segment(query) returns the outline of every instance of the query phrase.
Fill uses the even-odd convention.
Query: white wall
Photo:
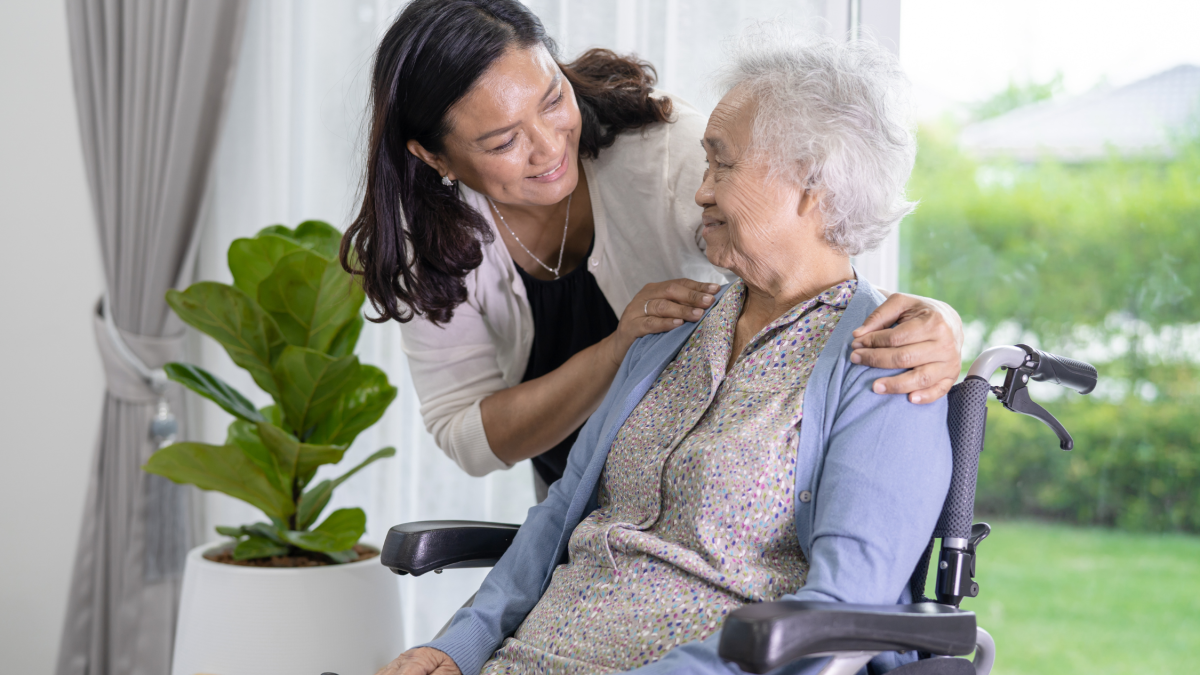
[[[0,279],[0,511],[0,670],[10,673],[51,673],[54,667],[87,479],[98,430],[104,382],[91,331],[91,310],[102,289],[102,274],[79,142],[62,0],[0,2]]]

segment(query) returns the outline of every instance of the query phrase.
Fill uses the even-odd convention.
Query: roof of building
[[[1094,92],[1068,99],[1047,101],[1016,109],[1008,113],[967,126],[960,135],[960,143],[965,149],[982,158],[1006,156],[1022,161],[1032,161],[1048,156],[1067,161],[1087,161],[1102,158],[1112,150],[1123,155],[1170,155],[1172,136],[1189,124],[1200,120],[1200,66],[1180,65],[1171,69],[1122,87]]]

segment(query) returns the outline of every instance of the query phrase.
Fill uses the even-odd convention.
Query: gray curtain
[[[58,675],[164,675],[169,672],[183,559],[192,539],[188,493],[181,487],[143,472],[140,467],[159,446],[150,433],[151,421],[164,405],[182,412],[181,391],[153,386],[146,372],[183,356],[183,328],[164,302],[165,291],[190,281],[205,186],[248,0],[66,0],[70,45],[82,142],[103,259],[109,302],[97,304],[96,335],[108,382],[101,427],[88,488],[58,662]],[[103,313],[109,311],[115,330],[106,329]]]

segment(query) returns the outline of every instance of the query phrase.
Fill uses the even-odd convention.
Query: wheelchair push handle
[[[1000,346],[987,349],[972,364],[968,372],[968,378],[974,376],[987,380],[1000,368],[1022,371],[1030,380],[1049,382],[1063,386],[1085,395],[1093,391],[1098,381],[1098,373],[1095,367],[1083,361],[1039,350],[1023,344]]]
[[[983,450],[989,394],[994,394],[1005,409],[1035,418],[1049,426],[1058,436],[1061,450],[1072,450],[1074,442],[1069,432],[1051,413],[1032,400],[1028,387],[1030,380],[1056,383],[1086,395],[1095,389],[1098,378],[1097,370],[1088,363],[1034,349],[1026,345],[1010,345],[988,348],[972,364],[964,381],[952,387],[948,395],[948,426],[953,456],[953,469],[945,503],[933,536],[943,540],[938,563],[937,595],[939,602],[957,606],[964,597],[975,597],[978,592],[978,584],[974,583],[976,548],[990,530],[986,524],[973,524],[975,496],[980,455]],[[1004,384],[995,387],[990,384],[991,375],[1002,368],[1008,369]],[[924,584],[922,580],[913,595],[923,594]]]
[[[1049,382],[1063,386],[1085,395],[1093,392],[1098,380],[1098,373],[1094,366],[1082,361],[1041,351],[1024,345],[1016,345],[1028,351],[1035,361],[1032,367],[1031,380]]]
[[[1061,450],[1072,450],[1074,443],[1071,435],[1056,418],[1031,398],[1027,386],[1030,381],[1051,382],[1071,389],[1085,395],[1093,391],[1098,381],[1098,374],[1095,367],[1085,362],[1038,350],[1022,344],[989,348],[972,363],[966,381],[986,382],[999,368],[1007,368],[1008,372],[1003,386],[992,389],[1006,409],[1039,419],[1053,430],[1058,437]]]
[[[1071,435],[1055,417],[1031,399],[1027,387],[1029,380],[1053,382],[1085,394],[1093,390],[1098,379],[1095,367],[1081,361],[1034,349],[1026,345],[1008,345],[988,348],[971,365],[965,380],[952,388],[949,395],[948,423],[954,460],[952,478],[944,509],[935,532],[935,537],[950,538],[955,548],[964,549],[972,529],[976,482],[980,455],[983,450],[987,411],[986,402],[990,394],[995,394],[1007,410],[1037,418],[1057,434],[1061,449],[1070,450],[1074,445]],[[1003,387],[991,387],[989,380],[1000,368],[1007,368],[1008,372]]]

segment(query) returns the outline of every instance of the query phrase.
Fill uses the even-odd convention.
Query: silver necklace
[[[550,267],[542,261],[527,248],[507,223],[495,204],[489,196],[487,200],[505,228],[522,249],[536,262],[543,268],[554,275],[556,281],[560,276],[560,272],[563,260],[565,248],[565,242],[569,221],[572,194],[568,196],[566,217],[564,223],[563,235],[559,253],[557,266],[553,268]]]

